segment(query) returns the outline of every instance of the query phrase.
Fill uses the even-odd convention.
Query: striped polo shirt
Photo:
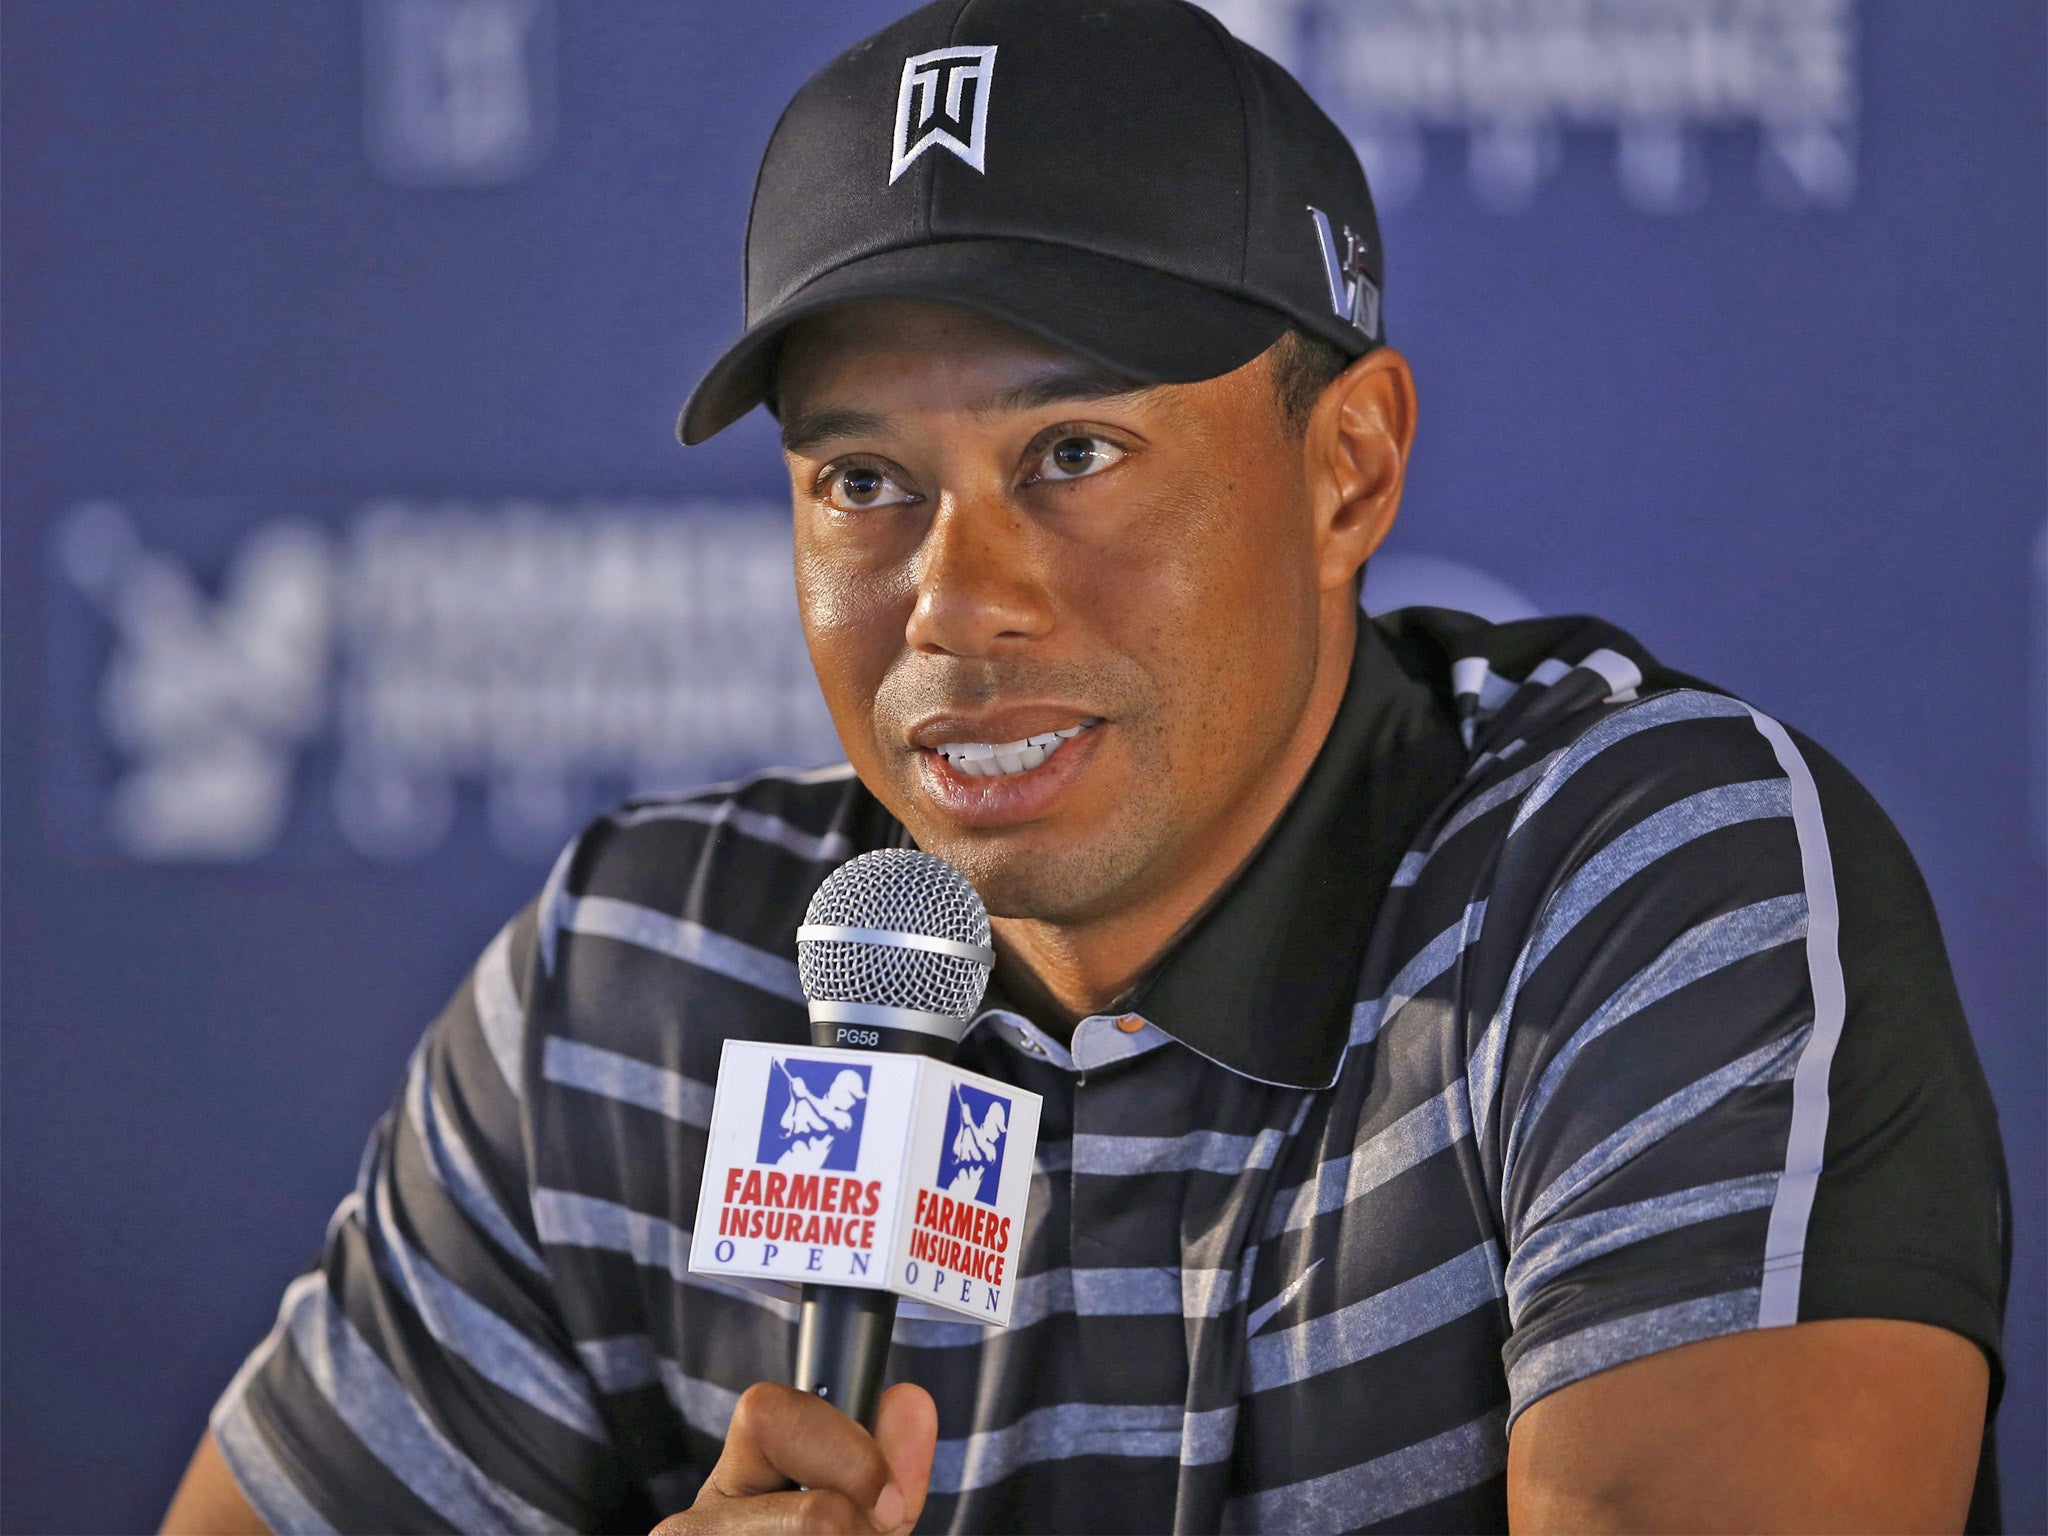
[[[993,992],[962,1043],[961,1062],[1044,1098],[1013,1325],[1001,1331],[904,1306],[889,1371],[933,1392],[940,1422],[927,1531],[1502,1530],[1508,1436],[1529,1404],[1594,1372],[1693,1340],[1820,1317],[1897,1316],[1957,1330],[1998,1360],[2008,1223],[1998,1131],[1925,889],[1899,837],[1856,781],[1806,739],[1741,701],[1660,667],[1619,630],[1582,618],[1495,625],[1437,610],[1364,622],[1344,703],[1311,773],[1256,854],[1123,1000],[1059,1035]],[[212,1430],[245,1495],[274,1531],[641,1530],[692,1500],[748,1384],[790,1378],[795,1295],[691,1275],[686,1262],[722,1042],[808,1040],[793,933],[824,875],[851,854],[907,839],[845,767],[624,805],[583,832],[427,1031],[308,1272],[212,1414]]]

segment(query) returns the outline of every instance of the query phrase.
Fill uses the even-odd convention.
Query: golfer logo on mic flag
[[[758,1162],[783,1169],[851,1171],[856,1169],[870,1085],[869,1067],[777,1056],[769,1073],[758,1146]]]
[[[936,1184],[956,1199],[977,1201],[990,1207],[996,1204],[1012,1112],[1008,1098],[955,1081],[952,1088],[941,1144]]]

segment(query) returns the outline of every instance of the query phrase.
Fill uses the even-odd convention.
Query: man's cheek
[[[875,760],[879,728],[875,715],[875,688],[881,669],[869,663],[858,641],[860,631],[817,627],[806,621],[805,630],[813,669],[836,731],[850,760],[866,774],[866,766]]]
[[[875,624],[878,610],[886,605],[889,584],[849,562],[807,549],[805,540],[799,539],[796,563],[796,586],[800,612],[815,652],[822,638],[832,636],[836,643],[844,644],[844,636]]]
[[[899,590],[902,584],[889,578],[891,573],[872,573],[830,560],[805,557],[800,551],[797,563],[797,593],[799,610],[812,660],[821,678],[864,679],[869,692],[903,645],[911,596]]]

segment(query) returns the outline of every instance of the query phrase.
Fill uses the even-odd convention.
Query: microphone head
[[[859,855],[832,872],[814,895],[797,935],[800,982],[815,1020],[879,1024],[957,1039],[981,1002],[993,964],[990,927],[984,904],[963,875],[943,859],[915,850],[882,849]]]

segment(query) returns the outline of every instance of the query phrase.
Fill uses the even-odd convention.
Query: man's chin
[[[1069,924],[1090,921],[1118,908],[1128,896],[1129,872],[1111,849],[1079,846],[1063,838],[1056,847],[1039,837],[938,836],[918,838],[920,847],[954,864],[978,891],[991,917]]]

